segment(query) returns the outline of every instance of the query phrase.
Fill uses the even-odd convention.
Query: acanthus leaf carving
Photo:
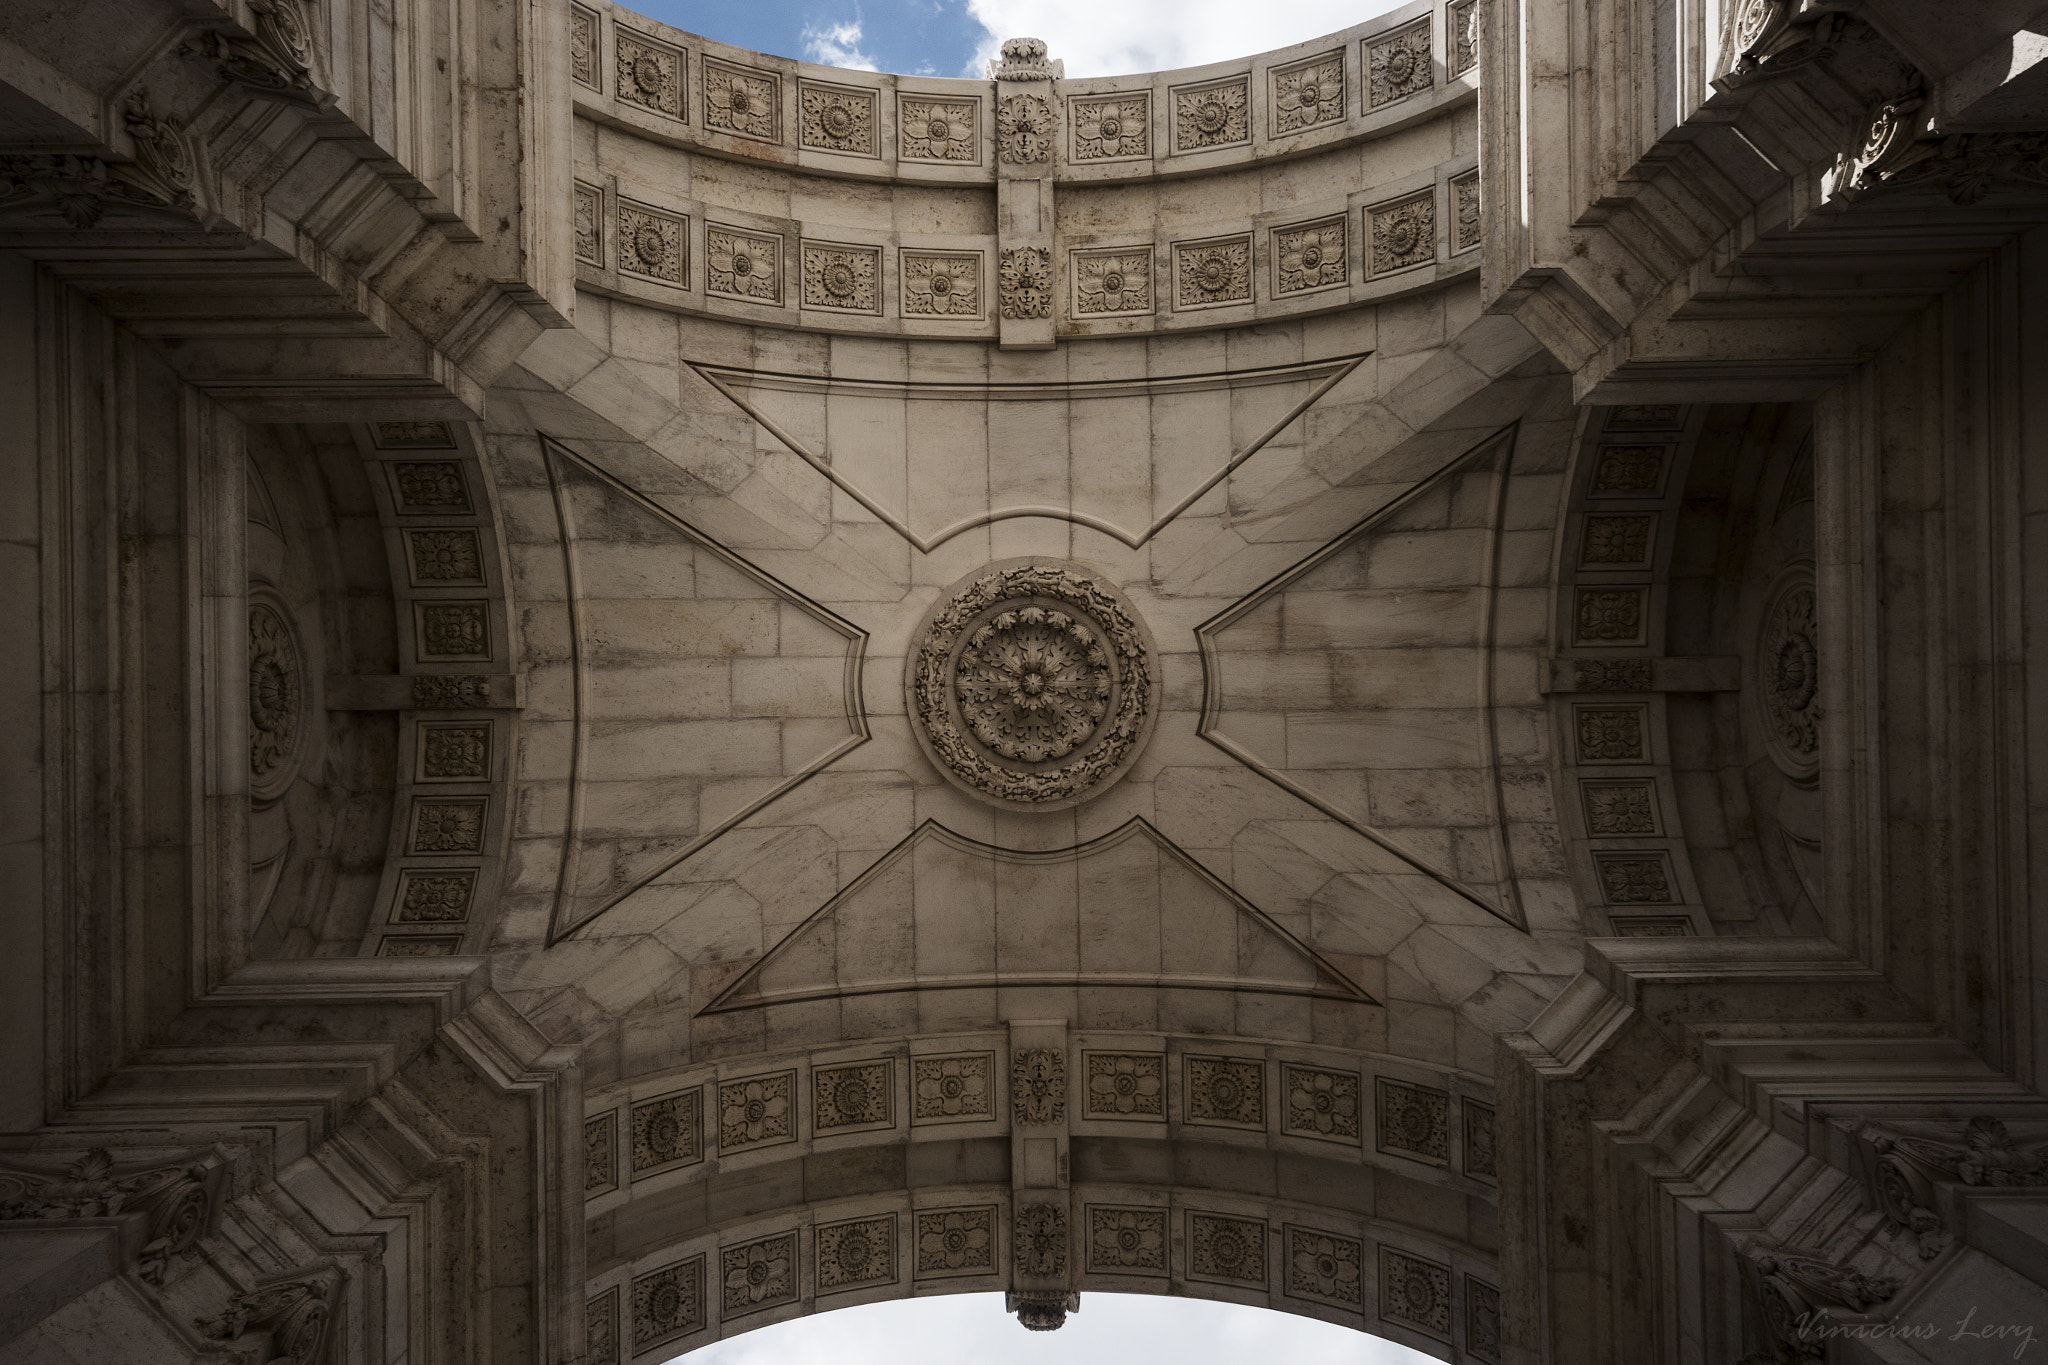
[[[1003,96],[998,108],[998,137],[1001,160],[1013,164],[1040,164],[1050,159],[1053,119],[1049,100],[1035,94],[1024,93]]]
[[[1741,1262],[1744,1275],[1760,1309],[1766,1331],[1784,1358],[1795,1361],[1818,1361],[1824,1358],[1826,1337],[1815,1330],[1836,1313],[1862,1314],[1892,1299],[1902,1286],[1899,1280],[1772,1245],[1756,1243],[1744,1248]]]
[[[343,1278],[338,1268],[328,1267],[315,1271],[298,1270],[235,1296],[219,1314],[194,1319],[194,1325],[209,1339],[229,1343],[255,1332],[267,1338],[269,1365],[321,1365],[327,1356],[331,1335],[330,1326]]]
[[[1937,1136],[1877,1123],[1863,1125],[1858,1135],[1864,1145],[1865,1175],[1877,1207],[1892,1228],[1911,1233],[1921,1259],[1933,1259],[1954,1239],[1938,1210],[1943,1205],[1935,1187],[1944,1182],[1971,1188],[2033,1188],[2048,1186],[2048,1143],[2023,1143],[2015,1139],[2001,1119],[1981,1114],[1969,1119],[1958,1132]]]
[[[146,1237],[138,1255],[137,1272],[148,1283],[161,1286],[173,1258],[190,1254],[211,1226],[219,1186],[218,1169],[206,1163],[175,1163],[119,1174],[109,1149],[92,1147],[58,1175],[11,1168],[0,1169],[0,1220],[49,1220],[107,1218],[136,1212],[146,1216]]]
[[[999,283],[1002,318],[1014,320],[1044,319],[1050,316],[1051,290],[1049,252],[1046,248],[1027,247],[1003,250],[999,270]]]

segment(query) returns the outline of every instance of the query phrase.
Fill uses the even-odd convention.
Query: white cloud
[[[1174,1360],[1186,1365],[1234,1365],[1248,1358],[1332,1360],[1351,1365],[1432,1365],[1427,1356],[1349,1328],[1267,1310],[1180,1297],[1091,1293],[1082,1295],[1080,1311],[1057,1333],[1027,1333],[1003,1309],[1000,1294],[943,1295],[894,1301],[817,1314],[749,1332],[686,1355],[674,1365],[809,1365],[828,1359],[836,1365],[955,1365],[962,1360],[984,1365],[1124,1365],[1132,1361]]]
[[[860,47],[863,37],[863,26],[857,21],[830,25],[820,28],[806,26],[802,34],[802,49],[805,59],[816,63],[857,70],[874,71],[878,69],[873,58]]]
[[[1064,60],[1067,75],[1075,78],[1166,70],[1246,56],[1322,36],[1396,8],[1404,0],[1304,0],[1276,9],[1235,0],[1016,0],[967,0],[968,11],[988,33],[967,75],[981,76],[983,62],[997,56],[1003,39],[1028,35],[1046,40],[1052,57]]]

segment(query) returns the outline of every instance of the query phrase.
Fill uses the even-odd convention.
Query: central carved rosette
[[[1148,638],[1121,594],[1092,576],[1057,561],[1032,560],[990,567],[959,586],[934,609],[913,649],[907,680],[918,738],[943,773],[956,784],[995,803],[1047,810],[1073,804],[1112,782],[1137,757],[1157,705]]]

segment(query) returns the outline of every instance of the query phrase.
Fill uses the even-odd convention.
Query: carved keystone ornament
[[[1103,580],[1062,560],[1032,558],[999,562],[976,572],[939,599],[913,639],[906,670],[909,710],[917,740],[946,779],[983,800],[1008,809],[1052,810],[1070,807],[1100,792],[1123,774],[1141,753],[1156,715],[1159,685],[1151,664],[1151,637],[1125,597]]]

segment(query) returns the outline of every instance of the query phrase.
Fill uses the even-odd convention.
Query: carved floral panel
[[[577,260],[596,266],[603,267],[602,218],[602,193],[598,188],[578,183],[574,188],[574,253]]]
[[[1658,832],[1657,811],[1653,784],[1649,779],[1614,781],[1590,781],[1582,784],[1582,796],[1589,834],[1596,836],[1654,835]]]
[[[791,1140],[794,1136],[794,1070],[722,1083],[719,1087],[720,1125],[719,1147],[722,1153]]]
[[[1467,1274],[1465,1280],[1466,1324],[1466,1350],[1468,1355],[1486,1365],[1502,1365],[1504,1354],[1500,1292],[1497,1287]]]
[[[1573,661],[1573,690],[1580,692],[1642,692],[1652,690],[1654,683],[1653,661],[1645,658],[1628,659],[1578,659]]]
[[[1261,1128],[1265,1127],[1264,1063],[1255,1059],[1193,1056],[1186,1058],[1186,1118],[1187,1122]]]
[[[617,1111],[608,1111],[585,1120],[584,1128],[585,1197],[616,1189],[618,1184],[617,1165]]]
[[[395,500],[400,514],[446,513],[469,512],[470,505],[460,463],[452,461],[403,461],[390,465]]]
[[[1174,306],[1177,311],[1251,302],[1251,237],[1247,234],[1239,236],[1173,244]]]
[[[1267,1283],[1267,1227],[1260,1221],[1191,1211],[1188,1215],[1187,1271],[1190,1277],[1259,1286]]]
[[[703,60],[701,76],[704,124],[707,130],[772,142],[780,140],[781,79],[777,73],[728,63],[707,57]]]
[[[470,799],[416,800],[414,805],[410,851],[415,854],[449,854],[480,853],[482,849],[486,797]]]
[[[1381,1077],[1377,1089],[1378,1107],[1377,1150],[1441,1164],[1449,1159],[1449,1096],[1445,1091]]]
[[[703,1091],[700,1087],[634,1104],[631,1109],[632,1142],[631,1147],[632,1172],[636,1177],[703,1159],[704,1153],[702,1116]]]
[[[1430,89],[1433,83],[1430,23],[1426,20],[1394,34],[1364,41],[1368,110],[1375,109],[1399,99]]]
[[[488,659],[491,653],[487,620],[487,604],[481,601],[415,602],[418,652],[422,659]]]
[[[893,1084],[890,1061],[884,1060],[845,1066],[819,1067],[812,1071],[813,1105],[813,1129],[818,1132],[840,1129],[866,1128],[890,1125],[893,1121]]]
[[[1026,1048],[1015,1051],[1012,1061],[1011,1095],[1013,1122],[1019,1125],[1052,1125],[1065,1123],[1067,1096],[1065,1054],[1053,1049],[1041,1048]]]
[[[1342,120],[1345,116],[1344,57],[1342,51],[1323,54],[1270,72],[1271,135],[1276,136],[1303,131]]]
[[[1084,1110],[1088,1118],[1164,1120],[1166,1115],[1165,1092],[1165,1057],[1156,1053],[1112,1053],[1090,1052],[1084,1054],[1085,1081]]]
[[[488,781],[491,776],[490,747],[491,726],[484,724],[424,724],[419,727],[420,757],[417,776],[423,781]]]
[[[1073,312],[1076,317],[1147,314],[1153,311],[1153,268],[1151,247],[1074,251],[1069,256],[1073,274]]]
[[[1053,1202],[1023,1202],[1016,1209],[1013,1247],[1014,1269],[1018,1276],[1039,1279],[1057,1278],[1066,1275],[1068,1256],[1068,1218],[1065,1204]]]
[[[878,92],[802,80],[798,85],[801,113],[799,141],[805,148],[871,157],[878,155]]]
[[[1054,119],[1050,102],[1043,96],[1027,93],[1003,95],[997,105],[997,142],[1000,159],[1005,163],[1026,165],[1047,163],[1051,157]]]
[[[1071,161],[1082,162],[1143,157],[1149,155],[1150,92],[1139,92],[1103,97],[1074,97],[1067,102],[1071,134]]]
[[[682,51],[620,26],[615,26],[616,70],[614,89],[619,99],[680,120],[685,119],[684,92],[685,55]]]
[[[704,1329],[708,1321],[705,1298],[706,1257],[698,1255],[634,1278],[631,1285],[632,1354],[637,1355],[663,1343]]]
[[[1796,563],[1781,577],[1766,605],[1754,667],[1753,687],[1764,712],[1766,747],[1782,771],[1796,780],[1810,779],[1819,769],[1819,727],[1823,714],[1819,693],[1817,599],[1811,566]]]
[[[1090,1272],[1164,1274],[1167,1270],[1167,1213],[1164,1209],[1089,1206],[1086,1260]]]
[[[920,1278],[993,1273],[995,1269],[995,1234],[997,1209],[992,1205],[962,1208],[922,1210],[916,1214],[915,1269]]]
[[[1357,1073],[1288,1064],[1282,1067],[1283,1109],[1283,1131],[1290,1135],[1355,1144],[1362,1138],[1361,1079]]]
[[[477,874],[473,868],[441,871],[408,870],[402,874],[397,908],[393,918],[398,923],[460,923],[466,921],[473,898]]]
[[[1452,44],[1450,75],[1455,78],[1477,66],[1479,56],[1479,28],[1480,16],[1478,0],[1455,0],[1446,10],[1447,28]]]
[[[931,162],[973,163],[980,160],[976,127],[978,101],[904,95],[899,97],[899,160]]]
[[[1497,1180],[1497,1157],[1495,1135],[1496,1112],[1493,1107],[1470,1099],[1461,1100],[1463,1120],[1463,1164],[1466,1175],[1489,1181]]]
[[[1050,316],[1052,286],[1049,250],[1037,246],[1002,250],[999,268],[999,291],[1001,315],[1004,319],[1019,320],[1043,319]]]
[[[979,318],[982,312],[980,291],[982,276],[981,254],[977,252],[922,252],[905,249],[900,254],[900,288],[902,313],[907,317]]]
[[[1602,646],[1643,644],[1647,627],[1646,587],[1581,587],[1575,591],[1575,643]]]
[[[1602,445],[1598,451],[1588,495],[1651,498],[1661,497],[1671,447],[1660,444],[1644,445]]]
[[[1171,93],[1173,121],[1174,150],[1180,153],[1246,143],[1250,138],[1249,76],[1238,76],[1203,84],[1174,88]]]
[[[1451,1281],[1448,1267],[1384,1246],[1380,1249],[1380,1277],[1379,1316],[1384,1320],[1448,1341],[1451,1328]]]
[[[807,241],[801,242],[802,272],[802,299],[805,307],[871,314],[881,313],[881,248]]]
[[[1324,1301],[1351,1308],[1364,1307],[1364,1246],[1361,1239],[1290,1225],[1284,1231],[1283,1276],[1284,1293],[1292,1297]]]
[[[993,1118],[993,1054],[986,1052],[943,1056],[925,1056],[912,1058],[912,1123],[932,1123],[979,1120]]]
[[[1436,192],[1432,189],[1400,200],[1368,209],[1371,274],[1378,275],[1433,262],[1436,254]]]
[[[599,16],[593,11],[571,4],[570,11],[569,46],[572,75],[575,80],[593,89],[601,89],[599,58],[601,28]]]
[[[584,1358],[588,1365],[618,1365],[618,1331],[619,1287],[615,1286],[586,1302],[585,1338],[586,1342]]]
[[[798,1294],[797,1233],[792,1231],[720,1249],[721,1299],[722,1317],[731,1317],[763,1310],[796,1301]]]
[[[1579,763],[1647,762],[1645,711],[1640,707],[1595,708],[1583,707],[1576,710],[1575,725]]]
[[[768,304],[780,304],[782,297],[781,264],[781,238],[778,234],[754,232],[718,224],[706,224],[705,235],[706,289],[712,293]]]
[[[1580,561],[1582,566],[1604,567],[1645,568],[1649,566],[1657,517],[1655,513],[1590,514],[1585,518]]]
[[[1477,171],[1451,181],[1452,203],[1454,222],[1452,251],[1458,253],[1477,247],[1481,242],[1480,185]]]
[[[1650,904],[1667,904],[1676,901],[1668,857],[1659,851],[1635,854],[1596,854],[1594,860],[1599,876],[1602,895],[1607,903],[1617,905]]]
[[[303,705],[303,668],[295,637],[284,614],[267,602],[256,601],[248,609],[249,768],[253,794],[260,798],[274,797],[289,785],[295,774]]]
[[[1306,292],[1346,283],[1348,279],[1348,257],[1346,239],[1347,216],[1342,214],[1312,222],[1272,229],[1272,246],[1275,296],[1282,296]]]
[[[820,1293],[897,1282],[896,1215],[887,1215],[819,1225],[813,1235],[816,1286]]]
[[[683,286],[687,278],[688,250],[687,218],[622,199],[617,204],[618,266],[619,270]]]

